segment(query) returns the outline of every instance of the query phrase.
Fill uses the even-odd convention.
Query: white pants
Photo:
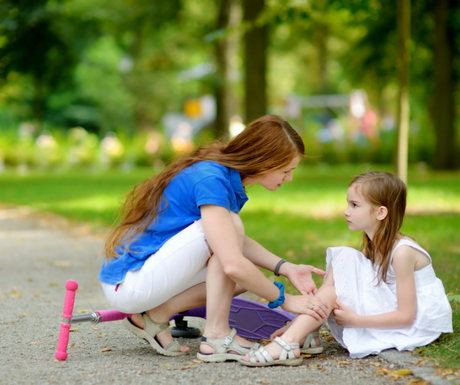
[[[128,272],[123,282],[118,286],[102,283],[103,290],[112,307],[124,313],[140,313],[155,308],[180,293],[206,280],[206,267],[210,254],[200,219],[170,239],[154,254],[149,257],[141,269]]]

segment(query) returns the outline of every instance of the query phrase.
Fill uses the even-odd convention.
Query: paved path
[[[409,353],[387,352],[359,360],[350,360],[346,351],[334,341],[324,341],[326,349],[323,355],[305,359],[301,367],[246,368],[237,363],[205,364],[197,361],[198,339],[190,339],[179,341],[191,347],[191,354],[185,357],[170,358],[159,355],[152,351],[147,344],[139,340],[124,329],[120,322],[111,322],[94,325],[88,323],[75,325],[76,331],[71,333],[67,361],[56,361],[54,356],[57,346],[66,281],[72,278],[79,283],[74,310],[74,314],[109,308],[97,280],[98,271],[101,263],[100,254],[105,234],[82,224],[71,224],[62,218],[48,214],[37,214],[27,209],[2,206],[0,210],[0,258],[1,268],[0,291],[0,384],[49,384],[58,382],[62,384],[267,384],[303,384],[307,383],[330,384],[406,384],[415,378],[424,378],[434,384],[446,384],[439,376],[433,376],[434,368],[426,366],[414,365],[418,358]],[[408,368],[415,374],[394,381],[387,375],[376,374],[377,369],[388,368],[392,371],[402,368]],[[194,318],[188,323],[202,328],[204,320]]]

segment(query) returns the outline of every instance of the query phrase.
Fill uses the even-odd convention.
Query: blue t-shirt
[[[151,255],[158,251],[165,242],[197,220],[201,218],[200,206],[210,204],[224,207],[233,212],[239,213],[241,209],[248,199],[243,187],[240,174],[235,170],[211,161],[203,161],[195,164],[179,172],[171,181],[165,189],[163,195],[168,202],[167,208],[154,219],[146,229],[129,247],[128,252],[123,245],[116,250],[121,256],[112,259],[106,264],[104,260],[99,276],[99,280],[106,283],[115,285],[123,281],[128,271],[140,269]],[[160,211],[167,205],[162,202]]]

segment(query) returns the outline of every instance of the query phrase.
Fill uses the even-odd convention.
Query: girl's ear
[[[384,206],[380,206],[377,211],[377,215],[376,218],[381,221],[385,219],[388,214],[388,209]]]

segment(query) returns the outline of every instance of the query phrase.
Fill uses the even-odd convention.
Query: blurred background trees
[[[90,160],[112,164],[160,164],[177,152],[186,151],[213,138],[234,135],[248,122],[264,113],[277,113],[288,119],[302,135],[314,162],[332,163],[345,162],[392,163],[397,141],[398,57],[397,0],[172,0],[168,1],[114,0],[0,0],[0,164],[16,166],[41,164],[37,144],[56,142],[52,164],[64,162],[87,164]],[[411,4],[411,22],[409,98],[410,102],[409,162],[441,169],[457,169],[460,160],[459,139],[460,2],[456,0],[420,0]],[[109,156],[105,149],[111,143],[119,143]]]

